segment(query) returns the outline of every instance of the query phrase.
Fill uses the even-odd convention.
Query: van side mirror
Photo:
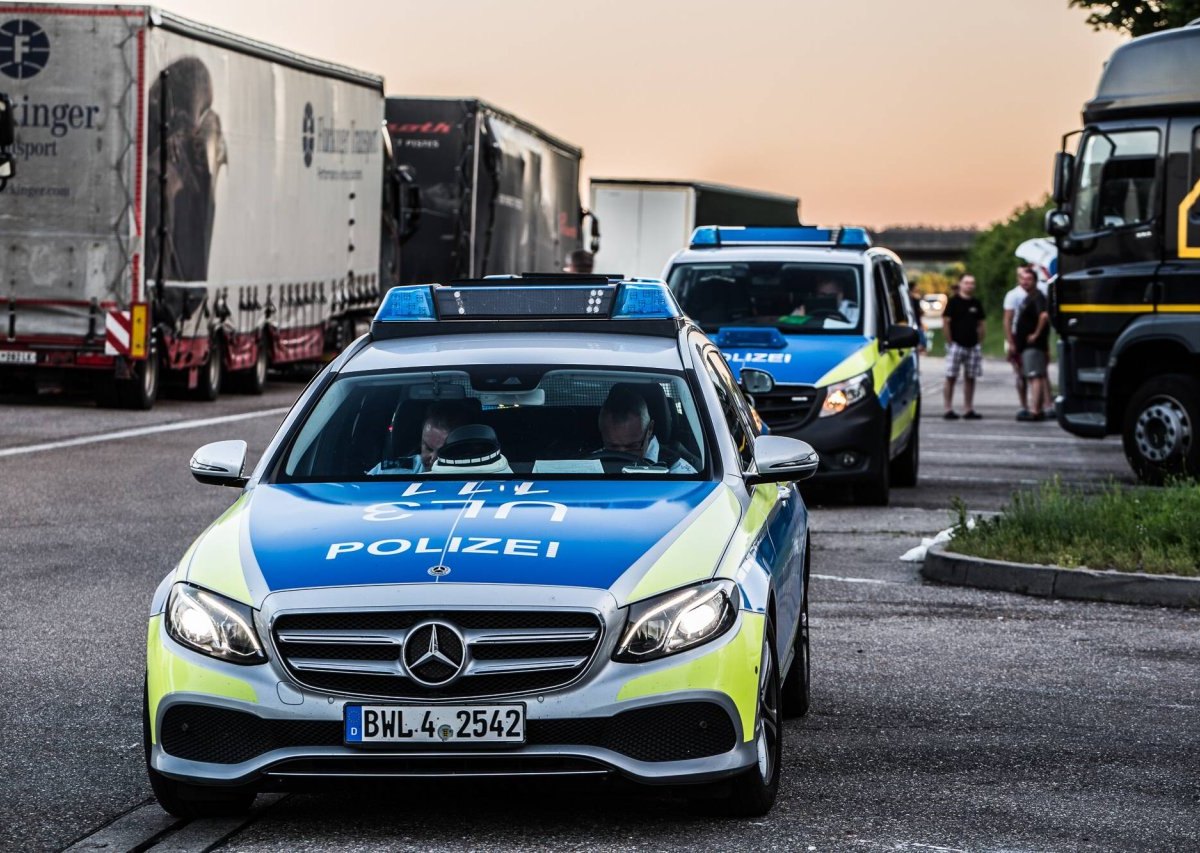
[[[395,216],[398,232],[398,238],[402,243],[414,235],[417,229],[421,214],[421,192],[412,169],[405,165],[401,165],[394,170],[396,206]]]
[[[1068,201],[1073,178],[1075,160],[1074,155],[1065,151],[1060,151],[1055,156],[1052,190],[1052,199],[1059,206],[1065,205]]]
[[[244,474],[247,451],[247,443],[242,440],[227,440],[206,444],[194,452],[189,464],[189,469],[193,477],[198,481],[205,484],[238,487],[244,487],[248,481]]]
[[[760,435],[754,438],[754,458],[756,470],[745,477],[748,485],[775,482],[796,482],[810,478],[816,473],[819,466],[819,458],[816,452],[808,443],[798,439],[775,435]]]
[[[914,327],[893,324],[888,329],[884,344],[886,349],[906,349],[919,347],[920,337],[918,332]]]

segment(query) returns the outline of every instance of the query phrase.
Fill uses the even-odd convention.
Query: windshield
[[[1087,234],[1149,222],[1153,217],[1159,144],[1158,130],[1134,130],[1091,135],[1083,142],[1073,220],[1073,234]]]
[[[393,371],[339,376],[315,404],[289,446],[276,479],[283,482],[351,482],[381,479],[446,478],[484,480],[537,475],[541,478],[698,478],[707,465],[704,435],[690,389],[681,374],[594,368],[490,365],[443,371]]]
[[[860,328],[861,300],[861,278],[859,264],[830,264],[756,261],[731,263],[689,263],[676,265],[670,273],[669,284],[685,313],[706,330],[732,326],[773,326],[786,333],[852,332]]]

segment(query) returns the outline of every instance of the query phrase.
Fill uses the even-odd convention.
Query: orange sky
[[[801,196],[804,219],[813,222],[985,224],[1045,192],[1061,134],[1077,127],[1082,102],[1092,95],[1104,60],[1121,39],[1113,33],[1096,33],[1084,24],[1085,13],[1057,0],[545,0],[164,0],[159,4],[184,15],[306,53],[386,75],[390,94],[480,95],[585,149],[585,173],[598,176],[680,178],[719,181]]]

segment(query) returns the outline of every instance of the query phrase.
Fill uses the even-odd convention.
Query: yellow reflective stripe
[[[667,548],[651,566],[630,594],[631,602],[710,577],[712,567],[725,547],[739,520],[740,506],[732,490],[722,484],[711,504],[695,518],[690,520],[687,527]]]
[[[737,707],[742,724],[744,739],[748,741],[753,738],[758,704],[758,672],[761,661],[765,615],[744,611],[740,614],[742,625],[737,634],[729,642],[710,653],[674,667],[653,672],[631,679],[621,687],[617,699],[622,701],[686,690],[717,690],[729,696]]]
[[[150,619],[147,638],[147,681],[149,716],[151,728],[151,743],[157,743],[155,727],[158,705],[163,697],[173,692],[191,692],[257,703],[257,696],[252,685],[242,680],[194,663],[174,653],[167,647],[162,630],[163,615],[159,614]]]
[[[1066,313],[1148,313],[1154,311],[1154,306],[1146,304],[1089,304],[1062,303],[1058,306],[1060,311]]]
[[[1200,304],[1159,304],[1156,310],[1160,313],[1200,313]]]
[[[779,490],[775,483],[766,483],[754,487],[749,507],[730,540],[716,573],[716,577],[735,578],[752,546],[765,526],[772,510],[779,499]]]
[[[251,496],[247,493],[243,495],[202,534],[195,546],[194,554],[187,572],[187,580],[248,605],[253,603],[243,572],[240,555],[240,544],[242,525],[246,523],[248,515],[246,510]]]
[[[872,340],[846,358],[814,383],[819,387],[846,380],[870,370],[877,362],[879,353],[877,341]]]
[[[1180,258],[1200,258],[1200,246],[1192,246],[1189,242],[1189,213],[1191,208],[1200,198],[1200,179],[1183,199],[1178,208],[1178,250]]]
[[[912,422],[916,412],[917,402],[915,398],[892,424],[890,440],[895,441]]]
[[[144,302],[131,306],[131,313],[130,356],[135,359],[141,359],[147,357],[148,323],[148,307]]]

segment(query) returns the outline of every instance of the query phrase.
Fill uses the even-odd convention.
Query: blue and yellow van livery
[[[696,228],[689,247],[674,255],[663,274],[684,311],[710,335],[755,403],[755,408],[772,434],[800,437],[815,448],[822,458],[817,480],[850,484],[859,503],[887,504],[891,486],[914,486],[918,477],[920,395],[917,324],[901,262],[890,250],[871,247],[867,232],[862,228],[768,227],[713,227]]]
[[[149,780],[161,805],[180,817],[246,810],[258,792],[323,781],[486,776],[621,776],[640,783],[685,785],[734,815],[764,814],[776,799],[783,755],[781,718],[808,710],[808,515],[795,484],[820,464],[811,446],[792,438],[757,434],[747,402],[719,350],[683,314],[663,282],[554,276],[481,280],[392,289],[367,335],[329,364],[300,397],[252,474],[245,474],[246,443],[234,440],[205,445],[191,458],[190,471],[200,482],[239,487],[242,494],[196,541],[155,593],[148,625],[144,725]]]

